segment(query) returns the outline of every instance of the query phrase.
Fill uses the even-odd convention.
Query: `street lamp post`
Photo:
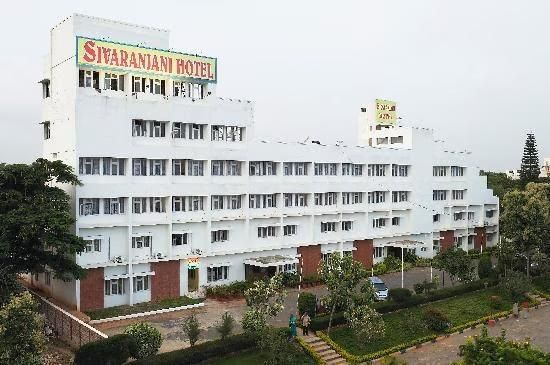
[[[401,288],[404,288],[404,247],[402,246],[401,265]]]

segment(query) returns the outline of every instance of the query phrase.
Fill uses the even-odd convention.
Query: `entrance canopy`
[[[420,245],[424,245],[424,241],[406,240],[400,240],[398,241],[389,242],[383,245],[386,245],[391,246],[408,249],[413,249],[419,247]]]
[[[295,257],[289,257],[278,255],[273,256],[268,256],[244,260],[244,263],[248,265],[264,268],[271,267],[276,267],[287,264],[296,264],[300,261]]]

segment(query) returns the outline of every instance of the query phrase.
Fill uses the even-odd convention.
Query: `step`
[[[332,348],[326,344],[324,344],[314,347],[312,347],[315,352],[320,353],[325,352],[331,350],[332,350]]]
[[[319,337],[315,336],[301,336],[302,339],[307,343],[315,342],[320,341],[322,341]]]
[[[338,354],[336,353],[328,356],[321,356],[322,359],[327,362],[332,360],[341,359],[343,358]]]
[[[330,361],[326,361],[327,365],[336,365],[347,364],[347,361],[345,359],[341,358],[337,359],[331,360]]]
[[[329,348],[324,349],[320,351],[316,351],[318,355],[322,356],[321,357],[330,355],[336,353],[336,351],[329,347]]]

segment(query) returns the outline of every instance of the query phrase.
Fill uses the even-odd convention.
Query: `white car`
[[[388,299],[388,294],[389,290],[383,281],[378,277],[369,277],[369,280],[373,286],[375,291],[375,299],[379,301],[383,301]]]

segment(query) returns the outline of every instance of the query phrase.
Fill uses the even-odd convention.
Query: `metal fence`
[[[79,319],[36,293],[32,292],[39,304],[40,312],[45,316],[46,324],[51,330],[53,335],[72,346],[77,348],[87,343],[95,341],[103,338],[107,338],[108,336]]]

